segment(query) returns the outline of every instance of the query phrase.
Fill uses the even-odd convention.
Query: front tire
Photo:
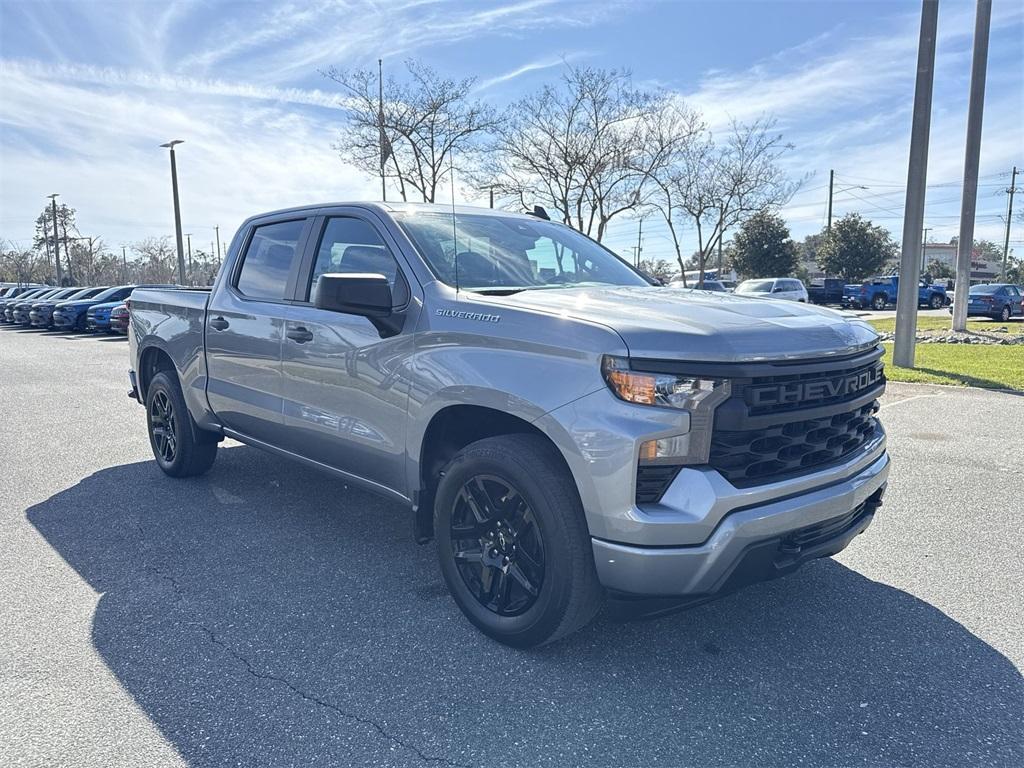
[[[171,477],[180,478],[202,475],[210,469],[216,457],[218,436],[214,433],[199,429],[189,414],[177,377],[165,372],[158,372],[151,381],[146,392],[147,425],[151,446],[158,465],[163,472]]]
[[[541,435],[515,434],[480,440],[459,451],[445,467],[435,496],[434,523],[440,569],[452,596],[463,613],[480,631],[501,643],[526,649],[555,641],[585,626],[599,611],[604,596],[594,566],[591,540],[576,486],[560,455]]]
[[[944,301],[942,296],[939,294],[933,294],[929,301],[929,305],[932,310],[942,309]]]
[[[877,295],[872,301],[872,305],[873,309],[877,311],[881,311],[885,309],[887,305],[887,297],[883,295]]]

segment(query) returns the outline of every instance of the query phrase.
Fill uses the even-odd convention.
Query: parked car
[[[845,284],[843,279],[839,278],[824,278],[822,279],[813,280],[807,288],[809,302],[821,305],[834,304],[841,305],[843,299]]]
[[[701,283],[695,282],[685,285],[682,280],[674,280],[669,283],[669,287],[673,287],[678,288],[682,287],[697,290],[703,290],[717,292],[727,292],[726,288],[720,281],[707,279]]]
[[[34,301],[29,314],[31,324],[36,327],[47,328],[52,327],[52,318],[55,306],[62,301],[52,298],[44,300]],[[89,287],[87,288],[74,289],[75,292],[67,296],[64,300],[71,301],[89,298],[102,291],[104,287]]]
[[[436,539],[440,570],[453,598],[468,620],[494,639],[521,648],[550,642],[585,625],[598,611],[605,592],[705,600],[840,551],[869,525],[885,489],[889,464],[877,411],[885,383],[878,335],[868,323],[817,307],[704,291],[662,290],[605,248],[564,224],[497,210],[426,205],[370,203],[319,205],[255,216],[237,231],[212,290],[136,289],[131,298],[129,394],[142,403],[156,465],[171,478],[204,474],[214,463],[219,441],[228,436],[380,493],[409,506],[417,541]]]
[[[16,307],[26,301],[37,298],[45,298],[58,292],[60,289],[48,287],[34,296],[30,296],[29,294],[25,294],[21,297],[13,299],[5,303],[3,310],[5,323],[15,323],[14,311]]]
[[[849,308],[870,308],[877,311],[884,310],[887,306],[895,304],[898,296],[899,275],[875,276],[860,285],[849,285],[845,287],[842,302],[843,306]],[[919,280],[918,301],[919,306],[934,309],[940,309],[948,303],[945,285]]]
[[[110,315],[110,330],[115,333],[123,335],[127,335],[130,315],[127,303],[120,303],[111,310]]]
[[[735,290],[735,294],[765,298],[780,299],[802,302],[808,302],[808,291],[800,280],[793,278],[766,278],[746,280],[740,283]]]
[[[967,316],[983,316],[1006,322],[1012,317],[1024,315],[1024,288],[1013,284],[980,284],[969,287],[968,295]],[[949,308],[949,313],[954,312],[952,303]]]
[[[123,298],[119,298],[112,301],[91,306],[87,309],[85,324],[86,330],[96,332],[105,332],[109,330],[110,322],[110,314],[114,307],[123,305]]]
[[[110,314],[113,309],[128,300],[130,294],[101,304],[96,304],[88,308],[86,312],[85,323],[86,330],[93,331],[106,332],[110,330]],[[178,286],[171,284],[149,284],[142,286],[133,286],[133,290],[140,287],[155,288],[173,288]]]
[[[89,308],[96,305],[115,300],[121,301],[131,293],[135,285],[108,287],[90,298],[60,303],[55,308],[53,314],[53,323],[54,327],[67,330],[84,331],[86,327],[86,314]]]
[[[49,286],[38,286],[15,292],[11,292],[5,297],[0,300],[0,322],[12,322],[13,316],[11,320],[7,320],[6,310],[7,306],[12,303],[37,297],[54,289]]]
[[[12,321],[17,324],[26,325],[31,325],[31,309],[38,299],[29,299],[27,300],[17,301],[12,303]],[[57,289],[39,297],[38,301],[62,300],[69,297],[81,289],[77,287],[66,287],[68,288]]]

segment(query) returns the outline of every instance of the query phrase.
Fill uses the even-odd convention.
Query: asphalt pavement
[[[874,525],[839,556],[707,605],[654,620],[626,621],[607,615],[565,642],[530,652],[507,649],[481,636],[461,617],[438,574],[433,546],[414,545],[407,511],[360,490],[238,444],[225,445],[208,476],[176,481],[162,475],[150,457],[142,408],[126,397],[127,344],[121,339],[0,328],[0,766],[346,766],[968,766],[1024,766],[1024,610],[1022,557],[1024,397],[976,390],[890,384],[883,408],[893,460],[889,493]]]

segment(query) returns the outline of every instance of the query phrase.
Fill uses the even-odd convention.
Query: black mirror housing
[[[384,275],[369,273],[325,273],[319,278],[314,299],[314,306],[319,309],[369,317],[386,317],[392,313],[392,293],[387,279]]]
[[[375,326],[382,337],[393,336],[399,332],[403,324],[403,314],[394,312],[392,292],[387,278],[383,274],[369,273],[327,273],[320,276],[313,299],[314,306],[318,309],[366,317]]]

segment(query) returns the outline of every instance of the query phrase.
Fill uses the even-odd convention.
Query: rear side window
[[[239,292],[250,298],[280,300],[285,298],[287,282],[305,220],[297,220],[264,225],[257,227],[246,251],[236,285]]]

